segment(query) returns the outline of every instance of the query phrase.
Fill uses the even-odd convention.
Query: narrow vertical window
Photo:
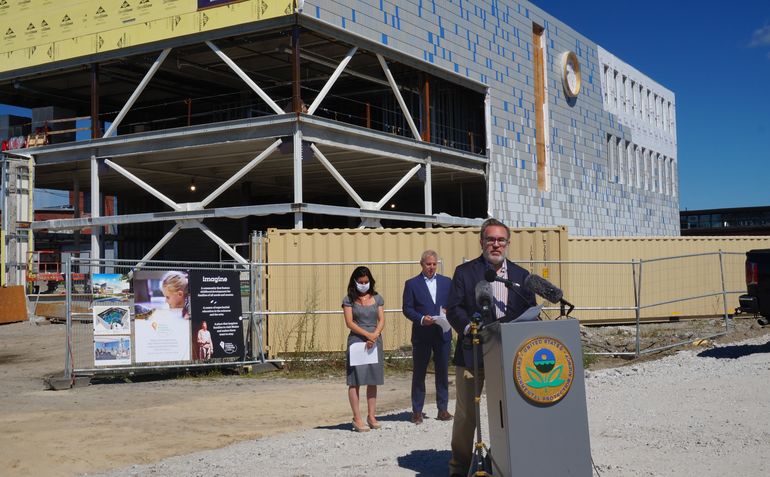
[[[628,182],[629,186],[635,186],[634,179],[634,175],[635,165],[634,167],[635,160],[633,151],[633,147],[630,141],[625,141],[625,147],[627,160],[628,174]]]
[[[616,154],[615,143],[611,134],[607,134],[606,140],[606,144],[608,167],[608,182],[616,182],[616,170],[614,158]]]
[[[629,108],[630,99],[629,96],[629,79],[625,76],[623,76],[623,111],[628,114]]]
[[[649,150],[643,148],[643,156],[644,178],[644,190],[650,190],[651,176],[651,172],[650,157]]]
[[[668,116],[669,120],[669,127],[668,131],[673,135],[674,129],[674,114],[673,105],[669,102],[667,106],[669,112]]]
[[[549,190],[549,183],[547,175],[548,167],[546,153],[547,130],[546,126],[545,101],[546,94],[545,89],[544,33],[544,27],[533,23],[532,38],[534,57],[533,61],[534,81],[535,114],[537,175],[538,190],[545,191]]]
[[[626,182],[626,163],[625,152],[626,148],[623,145],[623,140],[619,138],[615,146],[618,152],[618,183],[622,184]]]
[[[676,180],[676,161],[672,159],[671,160],[671,195],[676,198],[677,190],[679,189],[679,185]]]
[[[604,65],[604,77],[603,75],[604,83],[604,100],[605,104],[609,105],[609,90],[610,78],[609,74],[610,68],[606,65]]]
[[[642,162],[641,150],[637,145],[634,149],[635,165],[635,173],[636,177],[635,181],[637,188],[642,188],[642,174],[641,170],[642,166],[641,162]]]
[[[659,153],[658,158],[658,166],[659,170],[658,181],[659,181],[658,186],[658,190],[660,194],[664,193],[663,187],[664,185],[664,170],[665,160],[663,155]]]

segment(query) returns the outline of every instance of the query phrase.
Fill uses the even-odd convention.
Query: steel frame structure
[[[418,223],[422,226],[477,226],[482,219],[433,213],[433,169],[437,167],[464,175],[486,179],[489,155],[478,155],[424,141],[383,54],[374,50],[385,79],[379,83],[389,85],[408,124],[413,138],[403,137],[316,116],[317,110],[358,51],[358,45],[350,48],[306,111],[301,110],[299,95],[299,25],[293,27],[294,88],[293,101],[294,112],[286,113],[254,79],[210,39],[202,40],[274,113],[268,116],[166,130],[116,136],[115,132],[173,48],[164,48],[150,66],[109,127],[101,137],[87,141],[47,145],[27,150],[37,163],[49,165],[89,160],[92,216],[32,222],[31,230],[79,230],[91,227],[91,258],[100,258],[99,226],[164,221],[174,221],[174,225],[140,261],[148,261],[182,229],[195,228],[200,230],[236,261],[247,264],[245,259],[203,223],[204,219],[293,214],[295,228],[303,228],[304,214],[316,214],[358,218],[362,227],[379,227],[383,219]],[[203,200],[188,202],[173,200],[158,188],[132,172],[152,172],[132,163],[131,159],[139,155],[192,154],[202,157],[214,147],[259,151],[248,163],[239,165],[236,171]],[[284,143],[292,148],[293,202],[210,208],[212,202],[270,156]],[[408,169],[388,191],[376,200],[365,200],[340,170],[331,163],[325,149],[385,157],[408,165]],[[107,167],[162,202],[171,211],[102,216],[100,206],[101,175]],[[303,196],[303,147],[308,144],[315,158],[358,207],[305,202]],[[416,175],[423,182],[424,210],[419,213],[384,210],[385,205]],[[372,46],[362,38],[350,37],[368,47]],[[487,117],[485,122],[487,138],[489,126]]]

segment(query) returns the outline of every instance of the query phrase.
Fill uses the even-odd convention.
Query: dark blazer
[[[464,330],[471,322],[471,316],[482,311],[476,303],[475,288],[478,282],[484,279],[484,272],[491,267],[481,255],[473,260],[462,264],[457,267],[454,274],[447,309],[447,319],[458,334],[458,341],[455,351],[453,362],[456,366],[473,367],[472,353],[463,347]],[[505,316],[501,321],[509,321],[514,319],[531,306],[536,304],[535,295],[522,287],[510,287],[508,291],[508,297]],[[506,259],[508,279],[516,283],[523,284],[529,272],[511,261]]]
[[[441,306],[446,307],[451,287],[451,280],[445,276],[436,274],[436,304],[432,299],[423,275],[422,273],[404,282],[402,313],[412,322],[412,343],[429,342],[438,339],[444,342],[451,341],[451,330],[443,333],[438,325],[428,326],[421,326],[420,321],[424,315],[434,316],[439,315]]]

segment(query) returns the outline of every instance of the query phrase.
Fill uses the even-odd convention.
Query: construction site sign
[[[63,2],[56,0],[0,0],[0,73],[147,44],[169,39],[292,14],[294,10],[294,0],[99,0],[78,0]]]

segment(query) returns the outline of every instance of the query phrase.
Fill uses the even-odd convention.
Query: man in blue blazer
[[[448,412],[448,373],[451,336],[451,329],[444,332],[433,317],[445,314],[441,311],[446,305],[452,281],[447,277],[437,274],[438,256],[434,250],[428,250],[422,253],[420,264],[423,271],[417,276],[406,281],[404,286],[402,312],[412,323],[413,372],[411,393],[412,407],[411,423],[419,424],[423,422],[423,407],[426,393],[425,382],[427,369],[432,354],[434,359],[436,394],[438,412],[437,419],[447,421],[452,419],[452,415]]]
[[[447,318],[459,336],[453,360],[456,376],[456,404],[451,445],[452,455],[449,465],[450,476],[466,476],[472,461],[475,426],[475,397],[473,355],[468,338],[471,320],[476,313],[481,314],[481,309],[476,301],[475,290],[478,283],[485,280],[485,271],[494,269],[496,276],[521,285],[530,273],[506,258],[511,232],[502,222],[492,218],[482,224],[480,234],[481,256],[458,266],[454,273],[447,309]],[[495,281],[490,284],[494,295],[491,316],[484,317],[486,322],[497,320],[510,322],[531,306],[536,304],[534,294],[519,286],[506,287],[505,283]],[[479,379],[482,386],[484,378],[482,357],[479,352]]]

